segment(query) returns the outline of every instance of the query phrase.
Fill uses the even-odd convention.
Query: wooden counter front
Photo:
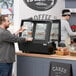
[[[55,55],[51,55],[39,54],[27,53],[16,53],[16,55],[29,56],[42,58],[50,58],[59,59],[72,60],[76,60],[76,56],[72,56],[66,55],[67,56]]]

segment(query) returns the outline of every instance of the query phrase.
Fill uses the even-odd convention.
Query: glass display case
[[[56,46],[55,42],[59,43],[61,38],[60,35],[61,37],[60,28],[60,20],[55,20],[47,21],[43,21],[29,20],[22,20],[21,23],[21,27],[25,27],[26,30],[23,32],[22,32],[20,36],[24,38],[33,37],[33,41],[31,42],[29,42],[19,43],[19,46],[20,50],[24,51],[23,52],[38,53],[46,54],[50,54],[54,53],[55,48],[56,50]]]

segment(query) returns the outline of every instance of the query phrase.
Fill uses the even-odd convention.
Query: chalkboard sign
[[[73,76],[72,71],[72,65],[67,63],[54,62],[51,62],[50,71],[50,75],[48,76]]]

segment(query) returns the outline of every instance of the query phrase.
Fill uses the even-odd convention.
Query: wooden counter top
[[[44,58],[50,58],[59,59],[72,60],[76,60],[76,56],[72,56],[66,55],[66,56],[54,55],[48,55],[42,54],[38,54],[26,53],[16,53],[16,55],[27,56],[37,57]]]

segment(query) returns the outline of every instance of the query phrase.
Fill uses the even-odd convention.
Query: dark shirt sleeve
[[[22,38],[10,33],[9,31],[5,31],[5,33],[4,31],[2,35],[1,38],[2,36],[2,41],[11,42],[24,42],[25,40],[25,38]]]

